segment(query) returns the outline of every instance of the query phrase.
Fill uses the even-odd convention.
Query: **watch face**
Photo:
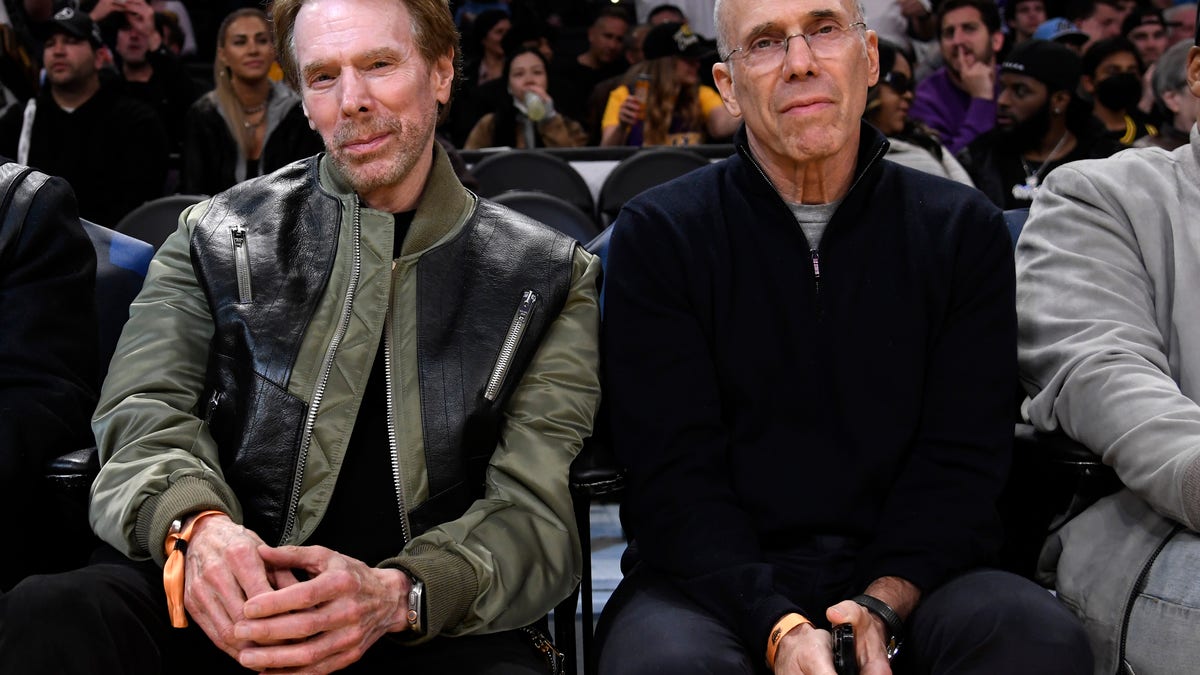
[[[886,655],[889,661],[890,662],[898,652],[900,647],[900,643],[895,636],[890,636],[886,648]]]

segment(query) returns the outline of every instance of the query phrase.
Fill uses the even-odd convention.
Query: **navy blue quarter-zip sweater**
[[[623,517],[644,564],[672,578],[701,605],[727,621],[753,650],[765,649],[768,632],[779,616],[794,610],[818,621],[826,608],[806,605],[781,582],[774,552],[796,551],[815,537],[837,537],[854,543],[853,582],[858,593],[879,576],[903,576],[927,593],[953,575],[992,560],[1002,538],[994,505],[1009,470],[1016,349],[1014,276],[1010,242],[1000,212],[980,192],[883,160],[887,141],[864,124],[853,185],[826,230],[818,250],[810,250],[799,225],[753,159],[741,131],[737,155],[645,193],[627,205],[616,222],[608,255],[604,333],[607,385],[615,450],[630,472]]]

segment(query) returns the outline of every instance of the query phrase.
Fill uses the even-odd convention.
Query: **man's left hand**
[[[854,629],[855,641],[855,649],[861,675],[890,675],[892,671],[887,656],[887,643],[888,639],[887,628],[883,621],[865,608],[850,600],[845,600],[827,609],[826,616],[832,625],[851,623]]]
[[[258,551],[265,562],[277,569],[301,569],[309,575],[308,580],[249,598],[244,605],[244,619],[234,627],[238,639],[264,645],[241,650],[238,659],[242,665],[260,672],[279,673],[328,673],[344,668],[360,659],[367,649],[385,633],[407,630],[407,597],[411,582],[401,570],[373,568],[360,561],[319,546],[288,546],[276,548],[263,545]]]

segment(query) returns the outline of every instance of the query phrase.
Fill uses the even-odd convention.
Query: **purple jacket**
[[[951,81],[948,70],[943,66],[921,81],[916,88],[915,97],[909,112],[909,116],[924,123],[939,134],[942,142],[952,154],[956,154],[976,137],[994,127],[996,116],[996,100],[987,100],[971,97]]]

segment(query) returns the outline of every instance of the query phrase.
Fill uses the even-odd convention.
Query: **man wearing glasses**
[[[625,577],[602,613],[600,673],[765,673],[834,675],[830,627],[850,623],[858,636],[853,658],[865,673],[1091,673],[1091,659],[1081,625],[1047,592],[1021,577],[989,569],[1002,538],[995,506],[1009,466],[1015,380],[1015,309],[1011,245],[999,210],[972,189],[886,161],[886,140],[861,121],[869,86],[878,78],[877,38],[850,0],[717,0],[715,12],[721,58],[713,73],[728,111],[743,120],[733,157],[649,191],[627,204],[614,225],[606,277],[606,374],[615,452],[629,470],[623,521],[632,542],[623,561]]]

